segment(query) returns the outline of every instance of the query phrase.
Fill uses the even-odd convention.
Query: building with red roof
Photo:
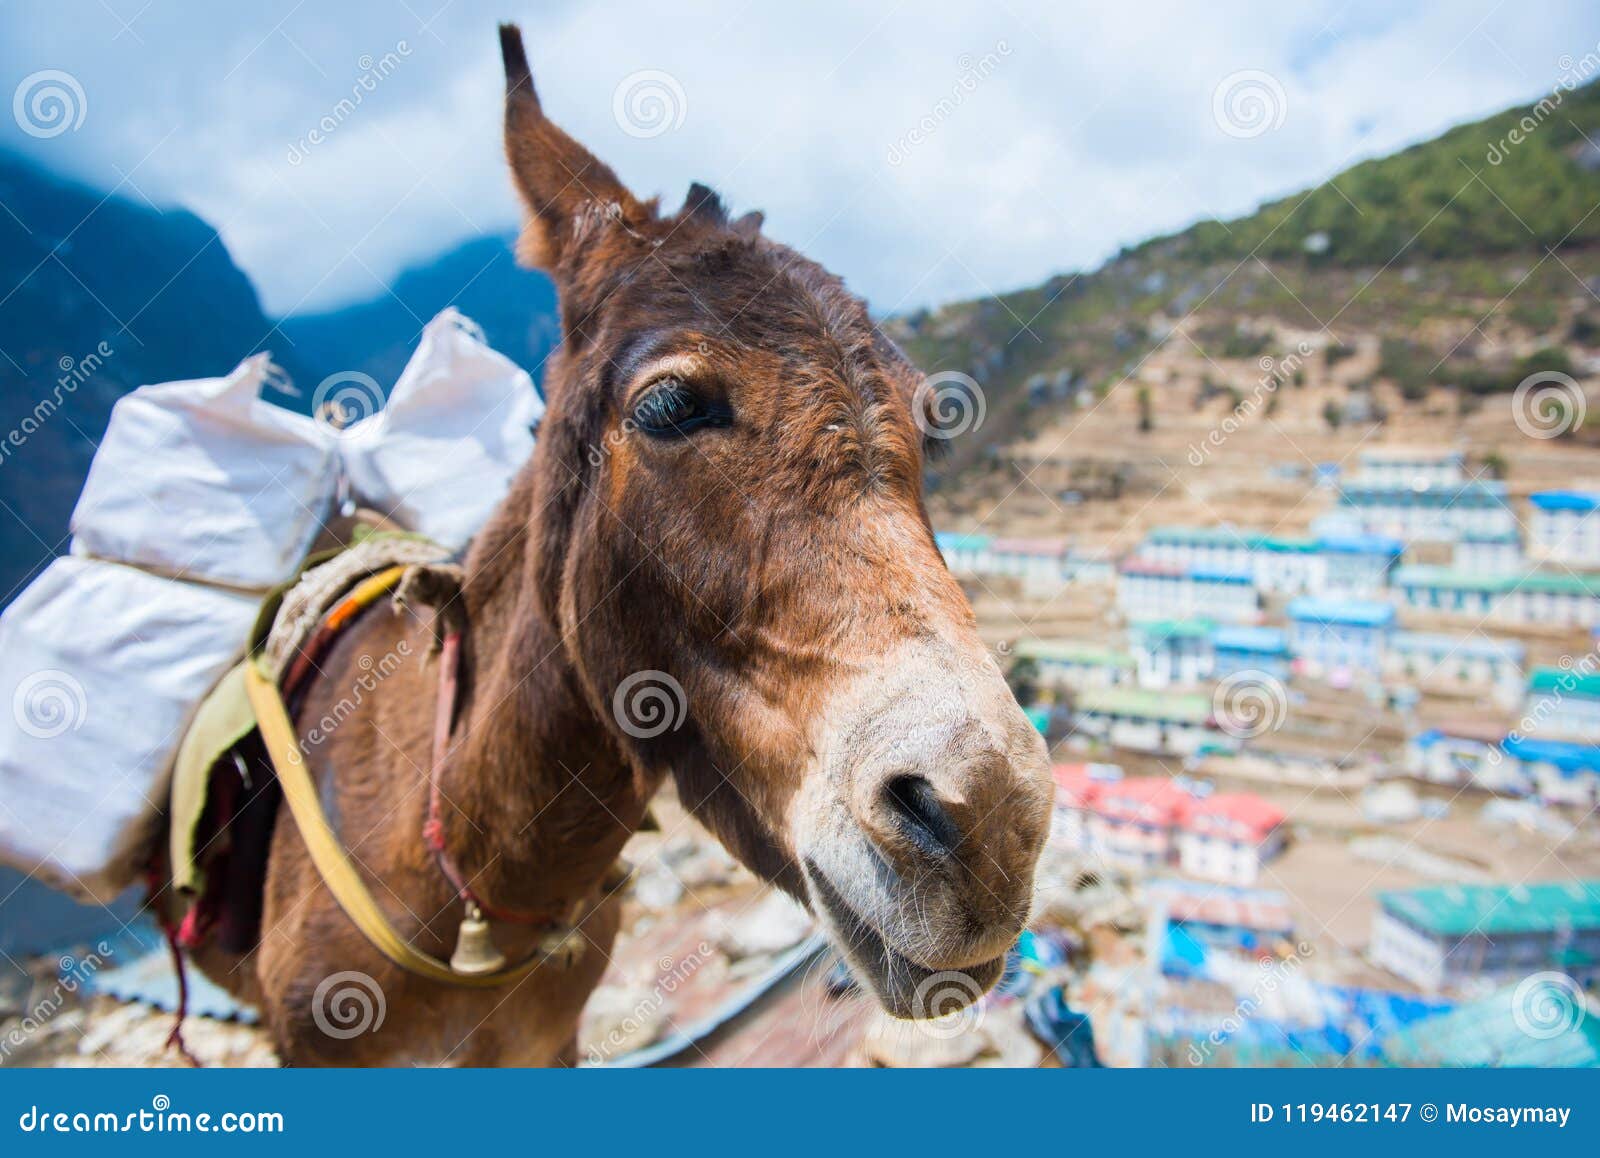
[[[1123,778],[1119,767],[1101,764],[1057,764],[1053,769],[1056,793],[1051,841],[1059,846],[1096,855],[1115,866],[1133,872],[1155,871],[1176,859],[1185,873],[1201,878],[1248,886],[1257,879],[1261,866],[1283,848],[1285,813],[1269,801],[1252,793],[1228,793],[1201,797],[1179,780],[1158,776]]]
[[[1256,883],[1262,866],[1283,848],[1285,813],[1275,804],[1253,793],[1222,793],[1195,802],[1188,811],[1175,838],[1180,866],[1185,873],[1199,878],[1246,886]]]

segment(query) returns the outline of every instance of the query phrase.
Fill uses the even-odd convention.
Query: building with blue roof
[[[1369,600],[1345,600],[1309,597],[1292,600],[1288,606],[1290,647],[1296,671],[1342,683],[1357,673],[1376,675],[1380,670],[1395,617],[1394,609],[1390,604]]]
[[[1505,738],[1501,747],[1507,756],[1517,761],[1523,774],[1531,781],[1538,796],[1547,802],[1591,809],[1600,803],[1600,746],[1563,740],[1546,739],[1513,733]]]
[[[1211,566],[1177,567],[1134,558],[1124,562],[1117,573],[1117,605],[1130,621],[1169,617],[1178,618],[1203,617],[1226,622],[1253,622],[1260,617],[1260,599],[1250,573]]]
[[[1506,530],[1506,532],[1464,532],[1455,543],[1452,554],[1452,568],[1460,572],[1505,573],[1528,569],[1520,534]]]
[[[1291,657],[1287,633],[1280,628],[1260,626],[1230,626],[1218,626],[1211,637],[1213,658],[1212,673],[1218,679],[1242,671],[1260,671],[1282,680],[1290,676]]]
[[[1600,567],[1600,508],[1600,493],[1572,490],[1552,490],[1530,494],[1531,514],[1529,524],[1531,550],[1550,561],[1585,567]]]

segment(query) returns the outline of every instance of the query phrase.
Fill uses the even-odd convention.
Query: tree
[[[1153,429],[1153,406],[1149,387],[1141,385],[1138,390],[1136,398],[1139,412],[1138,428],[1141,433],[1148,432]]]
[[[1324,403],[1322,410],[1322,416],[1325,422],[1331,430],[1338,430],[1343,420],[1343,409],[1337,401],[1331,399]]]

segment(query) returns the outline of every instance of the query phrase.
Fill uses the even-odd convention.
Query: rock
[[[639,873],[634,880],[633,895],[640,904],[649,909],[659,911],[669,909],[684,896],[684,886],[671,869],[664,866],[656,866]]]
[[[812,919],[806,910],[784,893],[775,890],[739,913],[718,919],[717,943],[732,960],[759,955],[775,955],[799,943],[812,930]]]

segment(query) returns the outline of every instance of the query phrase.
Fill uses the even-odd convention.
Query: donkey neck
[[[542,612],[533,584],[529,537],[524,524],[514,522],[515,490],[468,557],[465,591],[469,626],[462,707],[449,756],[439,772],[444,785],[446,830],[452,853],[483,893],[500,906],[534,908],[575,900],[595,888],[643,817],[649,791],[635,777],[587,703],[558,634]]]

